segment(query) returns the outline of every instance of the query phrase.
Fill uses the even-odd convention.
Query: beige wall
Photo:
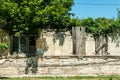
[[[66,35],[63,46],[60,46],[59,44],[59,40],[56,40],[56,43],[53,42],[53,35],[56,33],[52,32],[45,32],[47,33],[43,33],[43,37],[46,38],[47,43],[49,48],[48,51],[46,51],[44,55],[55,56],[64,55],[62,56],[67,55],[74,55],[72,54],[73,48],[72,41],[72,37],[70,33],[71,32],[65,32]],[[95,44],[94,39],[92,37],[88,36],[86,36],[86,55],[94,55],[94,51],[95,49],[94,50]],[[109,44],[107,45],[109,45],[108,49],[109,47],[108,51],[110,54],[111,55],[120,55],[120,47],[116,47],[116,44],[111,42],[111,40],[109,37]]]
[[[29,58],[23,58],[13,59],[13,58],[6,61],[6,59],[0,59],[0,76],[3,77],[27,77],[27,76],[29,77],[34,76],[32,77],[39,76],[37,77],[42,76],[84,76],[91,76],[108,75],[120,75],[120,57],[102,57],[84,57],[83,59],[75,57],[73,58],[68,57],[64,58],[60,58],[60,56],[55,58],[50,57],[42,58],[36,58],[35,60],[35,57]],[[31,72],[35,69],[36,73]],[[32,61],[30,64],[28,61],[28,60]],[[37,66],[35,64],[33,63],[37,63]],[[26,72],[27,69],[27,74],[25,74]],[[36,61],[37,59],[37,62]],[[3,63],[5,64],[2,64]]]
[[[61,45],[59,45],[59,40],[56,40],[55,44],[53,41],[53,38],[54,32],[46,32],[48,33],[43,33],[43,37],[46,38],[47,43],[49,48],[48,47],[48,51],[46,51],[44,55],[58,56],[61,55],[71,55],[72,51],[72,37],[69,32],[64,33],[66,34],[66,36],[64,35],[65,36],[64,40],[65,38],[64,43],[61,47]]]
[[[87,35],[86,44],[86,51],[87,55],[94,55],[95,45],[94,39],[92,37],[88,36]],[[120,56],[120,47],[116,47],[116,43],[113,43],[111,40],[111,38],[109,38],[108,43],[108,53],[110,53],[110,55],[119,56]]]

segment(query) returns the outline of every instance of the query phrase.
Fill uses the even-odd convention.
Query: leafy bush
[[[1,42],[0,44],[0,48],[1,50],[5,50],[8,49],[8,43],[6,42]]]

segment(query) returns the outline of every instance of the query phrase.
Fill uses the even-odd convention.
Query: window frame
[[[21,35],[18,37],[14,35],[11,35],[10,38],[10,52],[12,53],[16,52],[19,53],[23,52],[21,53],[36,53],[37,49],[36,43],[37,35]],[[34,41],[35,45],[35,51],[34,52],[30,52],[29,48],[30,44],[29,46],[30,38],[28,38],[32,36],[36,37],[34,38],[35,42]],[[21,41],[20,43],[21,39],[19,38],[24,37],[26,38],[25,45],[26,43],[26,51],[24,51],[26,52],[22,51],[21,46]],[[16,51],[12,48],[14,48],[14,37],[17,37],[18,39],[18,44],[17,42],[18,46],[18,49]]]

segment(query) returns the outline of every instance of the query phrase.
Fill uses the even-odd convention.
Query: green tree
[[[81,22],[82,21],[78,18],[71,18],[69,23],[69,27],[71,27],[80,26]]]
[[[86,27],[86,32],[92,34],[95,41],[95,52],[98,53],[99,53],[99,52],[103,54],[104,52],[104,54],[107,53],[108,49],[108,37],[112,32],[111,28],[110,27],[112,23],[114,20],[113,19],[109,19],[102,17],[104,18],[95,18],[97,19],[89,18],[89,17],[85,19],[82,19],[81,25],[85,27]],[[101,52],[99,51],[102,50]],[[104,47],[104,51],[103,49]]]
[[[81,19],[81,24],[79,25],[86,27],[86,32],[89,33],[94,34],[92,35],[97,34],[97,27],[94,19],[89,17],[85,19]]]
[[[99,18],[95,19],[95,22],[97,26],[97,36],[94,36],[95,40],[95,52],[98,53],[105,54],[105,56],[108,52],[108,35],[109,37],[112,32],[110,29],[110,27],[112,23],[112,22],[115,20],[106,18],[102,17],[104,18]],[[101,49],[101,53],[100,51]]]
[[[63,27],[63,28],[69,25],[68,22],[69,22],[71,13],[69,12],[71,9],[72,4],[73,6],[73,0],[0,0],[0,20],[3,25],[4,23],[5,28],[11,32],[16,33],[32,33],[37,32],[38,28],[59,28]]]
[[[114,21],[110,27],[110,31],[112,32],[111,35],[112,40],[116,45],[118,48],[120,44],[120,9],[117,9],[118,13],[118,15],[116,19]]]

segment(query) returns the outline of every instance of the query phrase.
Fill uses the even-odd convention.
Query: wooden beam
[[[79,47],[80,51],[80,56],[84,56],[86,54],[85,49],[85,41],[86,43],[85,38],[85,27],[81,27],[80,30],[80,38],[79,42],[80,40],[79,44],[80,48]]]

